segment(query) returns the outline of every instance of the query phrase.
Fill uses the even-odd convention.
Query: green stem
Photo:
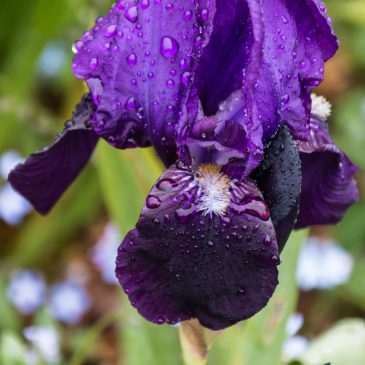
[[[118,320],[120,316],[120,309],[111,312],[104,316],[86,333],[85,337],[81,343],[75,351],[68,365],[81,365],[84,361],[88,354],[94,342],[97,340],[104,330]]]
[[[188,321],[182,322],[179,328],[180,339],[183,355],[185,365],[205,365],[207,362],[207,358],[209,350],[208,347],[203,327],[195,320]]]

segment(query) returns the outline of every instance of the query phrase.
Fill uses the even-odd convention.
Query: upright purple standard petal
[[[230,163],[229,173],[236,177],[247,176],[257,166],[262,158],[263,151],[262,138],[262,128],[258,119],[254,117],[253,89],[259,75],[259,70],[262,63],[262,48],[264,37],[264,32],[260,4],[253,0],[235,0],[231,1],[217,0],[217,11],[214,19],[213,28],[209,43],[203,52],[196,75],[195,84],[201,105],[201,112],[185,131],[185,135],[179,141],[183,144],[188,139],[187,143],[194,162],[212,159],[221,164]]]
[[[211,23],[215,13],[214,0],[175,1],[168,7],[160,1],[117,1],[105,17],[97,19],[95,26],[82,37],[76,44],[77,53],[74,60],[73,69],[76,77],[85,79],[93,96],[96,109],[92,123],[96,132],[114,146],[120,148],[153,145],[167,166],[176,161],[175,127],[179,117],[183,101],[190,87],[196,63],[209,35]]]
[[[269,216],[269,212],[260,192],[251,180],[244,181],[232,180],[222,173],[218,166],[204,164],[195,174],[182,167],[170,167],[158,180],[148,196],[140,218],[135,229],[129,232],[118,251],[116,274],[131,302],[146,319],[159,324],[166,323],[174,323],[196,317],[205,326],[212,329],[222,329],[253,315],[265,306],[277,284],[278,249],[275,238],[275,232]]]
[[[92,129],[90,129],[89,121],[93,108],[90,95],[86,94],[77,106],[74,112],[72,119],[65,124],[65,129],[57,138],[50,147],[44,149],[31,155],[23,164],[19,164],[16,168],[11,171],[8,178],[13,188],[29,200],[37,211],[42,214],[47,214],[68,187],[78,175],[88,161],[97,143],[98,137]]]
[[[298,146],[302,163],[302,189],[300,203],[300,208],[296,228],[302,228],[310,225],[329,224],[337,224],[342,218],[345,212],[352,204],[358,200],[359,194],[356,183],[353,177],[357,169],[346,156],[333,142],[328,134],[328,127],[325,121],[312,114],[310,125],[310,138],[308,142],[300,142]]]
[[[269,140],[276,131],[279,125],[283,122],[289,127],[294,137],[298,139],[307,139],[309,135],[310,91],[323,80],[324,61],[332,57],[337,48],[337,40],[333,33],[323,5],[317,0],[285,0],[281,1],[271,0],[265,0],[262,5],[263,15],[263,20],[265,24],[265,38],[263,50],[264,61],[262,65],[259,79],[255,88],[256,104],[256,115],[263,125],[265,141]]]

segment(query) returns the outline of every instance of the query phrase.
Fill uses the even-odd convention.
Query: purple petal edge
[[[98,141],[98,137],[93,130],[89,129],[88,124],[93,107],[90,96],[87,94],[77,106],[71,120],[67,122],[64,130],[50,146],[42,150],[31,155],[24,163],[17,166],[10,173],[8,179],[13,188],[26,198],[40,214],[47,214],[84,167],[88,161]]]

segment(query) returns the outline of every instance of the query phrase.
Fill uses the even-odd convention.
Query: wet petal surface
[[[358,200],[359,194],[356,182],[353,176],[358,170],[347,157],[333,142],[328,133],[328,126],[324,121],[312,115],[310,126],[310,140],[307,142],[300,142],[298,146],[302,163],[302,188],[300,202],[300,208],[296,228],[302,228],[310,225],[331,224],[337,224],[342,218],[346,210],[354,203]]]
[[[282,250],[293,228],[297,218],[299,207],[301,188],[301,163],[298,150],[287,127],[283,126],[278,132],[265,150],[265,156],[263,162],[255,172],[254,176],[269,208],[271,219],[275,228],[278,245],[281,251]]]
[[[9,175],[9,181],[13,188],[29,200],[37,211],[42,214],[47,214],[64,192],[78,175],[88,161],[97,143],[98,137],[89,125],[90,116],[93,110],[93,107],[90,96],[87,94],[77,106],[71,120],[66,122],[64,131],[60,134],[50,147],[44,149],[31,155],[23,164],[19,164]]]
[[[310,91],[323,80],[324,62],[334,54],[338,45],[323,5],[320,1],[306,0],[288,0],[282,1],[268,0],[263,3],[263,20],[265,24],[264,59],[260,69],[260,76],[255,88],[256,102],[256,117],[260,119],[264,129],[264,138],[266,142],[275,133],[279,125],[283,122],[289,127],[294,137],[300,139],[308,139],[309,131]]]
[[[97,107],[93,122],[93,126],[96,132],[114,146],[120,148],[153,145],[167,166],[176,160],[175,128],[184,98],[190,86],[197,61],[209,35],[211,22],[215,12],[214,1],[204,0],[185,1],[177,0],[169,6],[159,1],[118,1],[105,17],[97,19],[95,26],[89,31],[85,33],[83,37],[76,45],[78,51],[74,59],[73,68],[75,75],[86,80],[94,98]]]
[[[277,284],[278,249],[275,238],[275,232],[270,219],[268,209],[255,184],[251,181],[239,182],[235,180],[229,180],[225,175],[206,175],[207,171],[217,172],[216,167],[209,167],[194,174],[182,167],[171,167],[159,179],[148,196],[140,218],[135,229],[129,232],[119,249],[118,253],[116,273],[120,283],[128,295],[131,302],[146,319],[156,323],[174,323],[195,317],[205,326],[212,329],[222,329],[251,316],[264,307],[271,296]],[[219,213],[212,213],[212,209]],[[210,199],[214,196],[214,202]]]

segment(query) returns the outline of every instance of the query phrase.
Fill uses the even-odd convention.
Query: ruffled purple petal
[[[9,181],[13,188],[29,200],[37,211],[42,214],[47,214],[68,187],[78,175],[88,161],[97,143],[98,137],[90,127],[89,122],[90,116],[93,110],[93,106],[90,95],[88,93],[77,106],[74,112],[72,119],[66,123],[64,131],[60,133],[51,146],[33,154],[23,163],[14,168],[9,175]]]
[[[282,126],[275,136],[270,142],[265,151],[264,160],[253,175],[265,199],[270,211],[270,217],[276,230],[276,237],[280,251],[282,250],[288,238],[294,227],[298,214],[301,190],[301,163],[299,153],[291,135],[286,127]]]
[[[183,103],[191,84],[196,63],[210,33],[210,26],[215,12],[214,1],[204,0],[185,1],[179,0],[166,4],[162,2],[149,0],[139,1],[118,1],[105,17],[97,19],[95,26],[82,37],[76,44],[78,51],[74,59],[73,68],[75,76],[86,80],[97,107],[92,124],[96,132],[114,146],[120,148],[153,145],[167,166],[176,160],[175,128]]]
[[[268,0],[263,3],[262,9],[265,28],[265,38],[263,52],[263,62],[260,69],[260,76],[255,88],[256,102],[256,117],[260,119],[264,129],[264,138],[267,142],[276,131],[281,122],[285,123],[290,129],[295,138],[303,140],[307,139],[309,134],[310,92],[315,87],[323,80],[323,62],[334,55],[338,45],[337,39],[334,35],[323,5],[319,0],[288,0],[282,1]]]
[[[140,218],[135,229],[129,232],[120,247],[118,253],[116,273],[120,283],[128,295],[131,302],[146,319],[159,324],[166,323],[174,323],[196,317],[203,326],[213,329],[222,329],[253,315],[265,306],[277,284],[278,249],[275,238],[275,232],[269,216],[269,212],[260,192],[252,181],[229,180],[226,176],[220,175],[228,194],[220,196],[221,202],[228,198],[227,209],[220,205],[211,207],[204,174],[198,171],[194,174],[182,167],[170,167],[158,180],[148,196]],[[209,207],[220,210],[221,215],[209,212]],[[207,166],[208,170],[218,168]]]
[[[300,201],[300,208],[296,228],[301,228],[313,225],[336,224],[341,220],[346,210],[354,203],[358,200],[359,194],[355,180],[352,176],[356,173],[357,169],[341,150],[335,145],[329,136],[327,124],[319,118],[312,115],[310,126],[310,138],[308,142],[299,142],[298,146],[302,163],[302,189]]]

